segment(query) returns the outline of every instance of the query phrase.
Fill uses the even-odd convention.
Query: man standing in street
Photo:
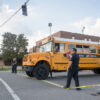
[[[12,73],[17,73],[17,61],[15,57],[12,62]]]
[[[73,77],[75,81],[76,89],[77,90],[81,90],[81,88],[79,88],[79,82],[78,75],[78,71],[79,59],[80,59],[78,54],[77,53],[77,49],[75,48],[73,48],[71,52],[72,56],[71,56],[67,70],[68,71],[68,75],[67,82],[64,88],[67,88],[65,89],[70,88],[70,86],[72,78]]]

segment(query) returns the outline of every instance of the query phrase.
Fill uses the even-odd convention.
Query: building
[[[0,47],[0,67],[3,66],[4,66],[4,60],[3,62],[2,51]]]
[[[34,46],[34,47],[29,49],[29,53],[35,52],[39,51],[39,46]]]
[[[4,62],[1,54],[0,56],[0,67],[4,66]]]
[[[54,38],[55,37],[65,38],[70,39],[82,40],[96,42],[100,42],[100,37],[96,36],[88,35],[76,33],[68,32],[64,31],[60,31],[53,34]],[[36,46],[32,48],[31,47],[31,52],[39,52],[39,48],[42,43],[43,40],[47,38],[49,37],[47,37],[43,39],[36,42]],[[30,52],[30,51],[29,50],[29,52]]]

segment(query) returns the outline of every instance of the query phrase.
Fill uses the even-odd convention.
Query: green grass
[[[12,66],[0,66],[0,71],[11,71],[12,70]],[[17,70],[18,72],[22,72],[23,71],[21,67],[18,67]]]

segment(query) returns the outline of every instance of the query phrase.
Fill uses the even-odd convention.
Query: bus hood
[[[25,55],[24,56],[23,61],[33,61],[37,59],[44,59],[44,58],[48,60],[50,59],[50,53],[42,53],[38,52],[40,53],[33,53]]]

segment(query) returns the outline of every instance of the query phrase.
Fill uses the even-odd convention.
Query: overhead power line
[[[21,9],[20,7],[15,13],[11,16],[4,22],[0,25],[0,27],[2,27],[15,16]]]
[[[0,29],[2,27],[15,16],[22,8],[22,5],[17,11],[4,22],[0,25]],[[24,5],[26,5],[29,1],[30,0],[27,0]]]
[[[30,0],[27,0],[25,3],[27,4],[29,1]]]

